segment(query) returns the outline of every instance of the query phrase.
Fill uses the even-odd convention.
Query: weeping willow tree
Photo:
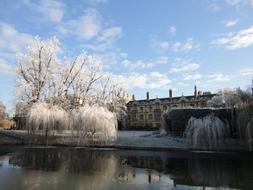
[[[108,110],[108,109],[103,107],[97,106],[85,106],[75,110],[72,114],[72,128],[76,130],[78,134],[78,138],[77,145],[91,144],[95,144],[99,143],[106,144],[110,143],[116,140],[117,136],[117,122],[116,115]]]
[[[214,97],[208,102],[210,106],[215,107],[226,107],[232,110],[233,110],[234,114],[233,114],[235,118],[233,118],[235,122],[235,124],[234,124],[238,134],[237,135],[242,141],[251,150],[252,150],[253,142],[252,143],[253,135],[253,81],[252,79],[252,84],[245,90],[237,89],[233,91],[221,93]]]
[[[20,105],[24,105],[21,111],[23,116],[26,117],[26,128],[30,134],[41,133],[42,130],[48,140],[50,131],[59,130],[65,128],[80,129],[83,138],[88,137],[88,132],[94,131],[105,134],[102,141],[107,142],[109,138],[115,139],[116,123],[126,115],[126,104],[130,99],[130,95],[124,87],[102,70],[101,62],[84,52],[74,58],[63,59],[58,55],[60,50],[59,41],[55,38],[43,40],[37,37],[24,54],[19,54],[17,60],[17,70],[18,78],[16,88],[17,99]],[[68,121],[73,121],[71,126]]]
[[[238,103],[237,108],[237,125],[239,132],[239,136],[243,141],[245,138],[249,149],[252,150],[253,128],[253,97],[252,93],[248,90],[249,91],[239,91],[240,102]]]
[[[43,102],[38,102],[33,104],[29,110],[27,117],[26,126],[30,137],[34,137],[36,135],[35,132],[40,133],[45,136],[45,142],[44,142],[47,146],[50,142],[49,139],[53,134],[53,132],[57,130],[57,131],[66,129],[68,128],[69,120],[68,122],[69,117],[67,112],[61,108],[57,106],[48,104]],[[35,140],[31,138],[32,139],[29,139],[31,144],[31,140]]]

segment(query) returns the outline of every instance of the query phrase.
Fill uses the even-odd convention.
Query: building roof
[[[218,94],[203,94],[201,95],[200,95],[196,97],[194,95],[188,96],[181,96],[175,97],[169,98],[171,97],[161,98],[149,99],[148,101],[147,99],[135,100],[129,101],[127,105],[130,105],[136,102],[139,103],[143,104],[148,103],[157,102],[155,101],[166,102],[175,102],[175,103],[179,101],[205,101],[209,99],[210,99],[216,95]]]

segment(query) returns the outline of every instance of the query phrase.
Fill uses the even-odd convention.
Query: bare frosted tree
[[[101,63],[85,52],[74,58],[60,59],[58,55],[59,49],[59,41],[55,38],[43,40],[36,38],[33,44],[30,46],[25,54],[20,54],[17,59],[17,73],[19,78],[17,85],[17,93],[18,97],[17,102],[20,102],[19,111],[25,117],[34,104],[47,103],[48,108],[55,106],[62,108],[69,113],[73,110],[87,105],[92,106],[94,105],[103,107],[116,114],[118,119],[125,114],[126,108],[126,104],[130,97],[128,93],[122,85],[102,71]]]
[[[118,82],[117,78],[111,76],[105,75],[101,81],[99,86],[97,86],[97,89],[96,98],[93,99],[97,101],[95,102],[100,105],[105,107],[112,112],[114,112],[119,120],[121,120],[126,114],[127,109],[126,106],[127,102],[130,101],[131,97],[130,93],[123,87],[123,85]]]
[[[6,114],[5,109],[6,109],[2,101],[0,99],[0,119],[4,119],[6,116]]]
[[[240,100],[239,91],[241,90],[237,89],[236,90],[224,91],[223,90],[220,92],[210,100],[208,101],[208,105],[212,107],[224,107],[224,106],[228,107],[232,107],[236,105]]]
[[[97,81],[102,77],[102,73],[100,72],[101,68],[99,62],[84,52],[78,56],[73,61],[69,63],[64,62],[64,64],[60,64],[58,71],[55,75],[52,85],[53,89],[53,98],[57,103],[62,105],[67,108],[76,108],[85,104],[85,103],[89,103],[90,95],[94,93],[95,86]]]
[[[55,38],[51,38],[47,40],[43,41],[38,38],[35,38],[34,42],[28,49],[27,54],[19,54],[17,58],[17,72],[19,77],[17,85],[17,94],[21,100],[29,102],[35,102],[48,99],[49,97],[51,86],[51,82],[53,78],[54,72],[56,71],[58,64],[57,54],[59,50],[59,41]]]

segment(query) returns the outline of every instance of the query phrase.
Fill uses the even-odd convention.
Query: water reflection
[[[64,148],[60,149],[52,148],[33,148],[31,149],[23,149],[8,156],[4,156],[0,157],[0,184],[3,189],[28,189],[124,189],[214,189],[218,188],[235,189],[253,189],[253,163],[252,156],[235,154],[210,154],[176,153],[137,151],[96,150],[78,149],[68,149]]]

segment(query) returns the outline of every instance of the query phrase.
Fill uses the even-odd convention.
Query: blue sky
[[[98,58],[103,62],[103,70],[111,73],[129,89],[138,99],[145,98],[145,91],[150,91],[152,97],[168,97],[169,88],[173,89],[173,95],[193,95],[193,86],[196,84],[200,90],[214,92],[221,88],[248,87],[253,74],[253,0],[138,0],[134,1],[114,0],[85,0],[75,1],[67,0],[63,1],[49,0],[22,0],[18,1],[0,0],[0,98],[9,108],[15,97],[15,57],[18,52],[23,52],[36,35],[44,39],[55,36],[60,40],[63,56],[76,56],[84,50]]]

